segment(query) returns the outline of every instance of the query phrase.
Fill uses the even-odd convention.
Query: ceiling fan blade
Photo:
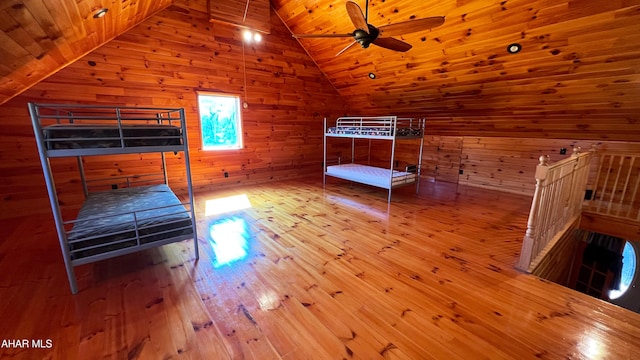
[[[337,53],[336,56],[336,57],[340,55],[357,43],[358,42],[354,41],[352,42],[344,48]]]
[[[347,1],[346,6],[347,12],[353,24],[356,28],[364,31],[369,34],[369,28],[366,20],[361,9],[355,2],[351,1]]]
[[[373,44],[392,50],[401,52],[405,52],[412,48],[412,45],[397,39],[388,37],[386,38],[381,38],[379,37],[373,41]]]
[[[380,32],[379,36],[397,36],[419,31],[426,30],[439,26],[443,24],[445,20],[445,18],[441,16],[436,17],[431,17],[406,21],[387,25],[379,26],[378,29]]]
[[[330,33],[326,34],[293,34],[292,36],[295,38],[336,38],[353,37],[353,34],[335,34]]]

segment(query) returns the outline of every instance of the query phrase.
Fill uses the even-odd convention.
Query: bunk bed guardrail
[[[341,117],[336,120],[336,125],[328,128],[325,126],[327,133],[335,135],[376,137],[418,137],[423,135],[424,127],[424,119],[404,118],[399,118],[395,116],[379,116],[375,117]]]
[[[156,109],[152,108],[92,106],[74,105],[38,104],[33,110],[38,120],[38,131],[41,135],[49,157],[75,156],[79,153],[83,155],[101,155],[126,151],[130,153],[158,151],[158,147],[175,146],[174,152],[182,151],[183,141],[183,134],[186,128],[181,120],[181,109],[160,108]]]

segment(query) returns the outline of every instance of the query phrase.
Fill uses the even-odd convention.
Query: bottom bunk
[[[194,234],[191,213],[166,184],[159,184],[134,187],[91,193],[86,199],[75,220],[65,222],[65,227],[71,227],[66,233],[67,244],[72,264],[79,265],[173,242],[193,238]]]
[[[397,187],[417,183],[418,177],[415,165],[407,167],[405,171],[394,170],[387,168],[383,168],[358,164],[350,163],[337,165],[327,166],[325,174],[326,175],[382,188],[387,189],[391,189]]]

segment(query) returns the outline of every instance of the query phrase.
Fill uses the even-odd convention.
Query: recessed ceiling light
[[[376,78],[376,74],[372,72],[371,71],[368,75],[368,76],[370,79],[374,79]]]
[[[522,46],[521,45],[517,43],[513,43],[513,44],[508,45],[507,50],[509,53],[514,54],[515,54],[521,51],[522,50]]]
[[[103,8],[98,10],[94,13],[93,18],[101,18],[105,16],[108,11],[108,8]]]

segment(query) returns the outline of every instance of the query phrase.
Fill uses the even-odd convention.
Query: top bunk
[[[332,137],[360,138],[373,139],[384,139],[388,140],[397,139],[411,139],[422,138],[424,134],[425,123],[425,119],[404,118],[400,118],[396,116],[377,116],[373,117],[341,117],[336,120],[335,126],[331,126],[327,127],[325,118],[325,136]]]
[[[96,106],[65,104],[41,104],[29,103],[29,109],[39,150],[48,157],[103,155],[154,152],[178,152],[185,151],[187,146],[185,113],[183,108],[153,108],[114,106]]]

